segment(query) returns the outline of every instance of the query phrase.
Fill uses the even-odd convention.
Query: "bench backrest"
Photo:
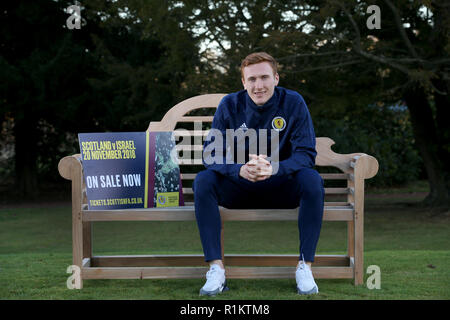
[[[204,140],[202,139],[208,135],[208,130],[176,130],[177,125],[181,123],[212,123],[213,116],[196,115],[196,116],[189,115],[192,111],[202,109],[216,109],[219,103],[226,94],[206,94],[193,97],[183,101],[171,108],[165,115],[161,121],[151,122],[147,130],[152,131],[174,131],[176,138],[182,136],[190,136],[192,143],[187,146],[185,142],[177,144],[177,151],[201,152]],[[316,137],[316,144],[317,153],[316,162],[316,166],[325,166],[338,168],[342,173],[322,174],[323,179],[330,179],[334,180],[339,179],[347,180],[353,173],[354,167],[352,165],[358,157],[366,154],[362,153],[340,154],[333,152],[331,147],[335,142],[331,139],[327,137]],[[365,179],[373,177],[378,172],[378,164],[375,158],[368,156],[368,161],[360,178]],[[202,165],[201,157],[196,157],[196,159],[190,160],[186,160],[180,159],[180,165]],[[348,188],[329,188],[328,190],[336,194],[349,193]],[[182,168],[182,180],[193,180],[196,174],[188,173],[184,173]],[[192,193],[191,189],[183,188],[187,194]]]

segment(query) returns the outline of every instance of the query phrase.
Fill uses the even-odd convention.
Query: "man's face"
[[[273,70],[269,62],[263,62],[254,64],[244,67],[243,72],[243,76],[242,81],[243,85],[250,97],[256,105],[260,106],[265,104],[273,95],[275,86],[277,86],[279,81],[279,76],[277,72],[274,76]]]

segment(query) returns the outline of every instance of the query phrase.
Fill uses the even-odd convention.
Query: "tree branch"
[[[282,58],[277,58],[278,61],[288,60],[293,58],[304,57],[317,57],[321,56],[338,55],[346,55],[350,52],[344,51],[331,51],[329,52],[314,53],[304,54],[297,54],[281,57]]]
[[[345,6],[341,2],[337,1],[332,1],[335,3],[339,5],[344,12],[345,14],[348,18],[355,32],[356,36],[356,38],[354,42],[353,40],[353,44],[356,50],[358,51],[362,51],[361,46],[361,36],[359,28],[357,24],[350,13]]]
[[[388,65],[408,75],[410,74],[409,69],[399,64],[390,61],[384,57],[371,54],[363,50],[361,44],[361,36],[360,31],[357,24],[347,9],[343,4],[338,1],[333,1],[338,4],[344,12],[352,25],[354,30],[356,34],[356,38],[353,42],[353,46],[356,53],[365,58],[384,64]]]
[[[395,23],[403,41],[408,49],[410,53],[414,58],[419,59],[420,59],[419,55],[418,55],[413,46],[406,33],[402,23],[401,18],[399,14],[398,9],[394,6],[390,0],[384,0],[384,2],[388,5],[392,12],[394,16]]]
[[[296,73],[314,71],[319,70],[323,70],[336,68],[340,67],[345,66],[362,63],[365,61],[361,59],[357,60],[351,61],[349,61],[335,64],[308,68],[303,69],[294,71],[283,70],[283,72],[288,73]]]

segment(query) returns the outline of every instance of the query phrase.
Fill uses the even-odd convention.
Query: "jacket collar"
[[[272,96],[264,105],[260,106],[256,105],[250,97],[247,91],[246,92],[246,105],[252,109],[254,111],[262,113],[263,112],[272,109],[272,107],[277,106],[279,101],[279,94],[278,89],[279,88],[275,87],[274,93]]]

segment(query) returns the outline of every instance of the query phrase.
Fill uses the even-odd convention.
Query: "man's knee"
[[[195,193],[202,192],[205,190],[211,190],[218,180],[218,174],[212,170],[203,170],[198,173],[195,178],[192,186],[193,190]]]
[[[297,172],[294,177],[298,183],[301,187],[302,194],[313,195],[318,195],[323,196],[324,192],[324,184],[323,180],[320,175],[316,170],[308,168],[304,168]]]

